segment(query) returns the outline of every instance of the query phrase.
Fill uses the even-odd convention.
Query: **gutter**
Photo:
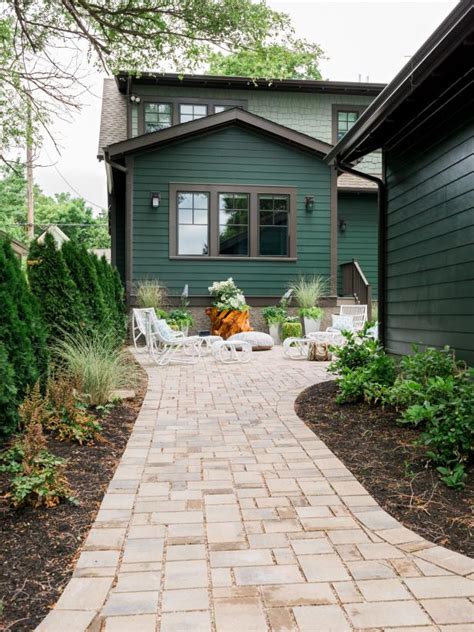
[[[386,219],[386,188],[383,179],[354,169],[343,162],[336,159],[333,163],[335,169],[339,172],[347,173],[373,182],[378,186],[378,214],[379,218],[378,227],[378,304],[379,313],[378,315],[379,329],[379,341],[385,346],[385,268],[386,254],[385,241]]]

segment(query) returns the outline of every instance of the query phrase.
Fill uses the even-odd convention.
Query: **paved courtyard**
[[[76,565],[75,573],[53,610],[38,628],[42,632],[267,632],[338,632],[364,630],[473,632],[474,628],[474,560],[426,542],[383,511],[338,459],[294,414],[294,398],[307,386],[326,379],[325,364],[286,360],[280,347],[268,352],[255,353],[247,365],[220,365],[207,356],[196,366],[154,367],[144,355],[137,356],[149,374],[149,389],[129,442]]]

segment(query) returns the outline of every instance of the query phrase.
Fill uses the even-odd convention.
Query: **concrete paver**
[[[224,366],[207,356],[194,366],[177,365],[161,368],[151,365],[144,353],[136,356],[149,374],[148,392],[126,448],[78,560],[74,575],[54,608],[37,629],[41,632],[135,632],[236,632],[340,632],[355,630],[430,632],[474,630],[474,560],[424,541],[383,510],[339,460],[294,413],[295,397],[310,384],[328,379],[324,363],[285,360],[280,346],[268,352],[254,353],[249,364]]]

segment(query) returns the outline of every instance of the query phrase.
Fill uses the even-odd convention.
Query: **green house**
[[[440,347],[447,345],[455,349],[458,357],[474,366],[474,111],[473,70],[474,6],[472,1],[461,1],[380,95],[366,110],[347,134],[328,155],[327,162],[343,172],[375,150],[383,150],[384,166],[380,214],[381,222],[381,248],[379,302],[382,324],[382,337],[389,351],[399,355],[409,353],[412,344]]]
[[[137,282],[157,278],[176,295],[188,284],[191,304],[209,304],[208,288],[214,281],[233,277],[251,305],[267,305],[282,296],[290,281],[301,275],[319,274],[331,279],[331,295],[326,305],[336,306],[341,296],[362,302],[368,298],[351,284],[353,260],[357,261],[373,297],[377,297],[377,185],[354,175],[340,174],[323,159],[383,88],[380,84],[284,80],[270,83],[246,78],[146,74],[138,78],[123,74],[105,81],[98,157],[104,161],[107,172],[113,260],[126,284],[128,300],[132,305]],[[358,168],[367,173],[380,174],[380,155],[376,153],[363,160]]]

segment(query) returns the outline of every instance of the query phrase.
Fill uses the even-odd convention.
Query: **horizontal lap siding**
[[[328,167],[314,156],[271,140],[261,135],[236,127],[231,127],[135,157],[134,174],[133,268],[134,280],[158,278],[174,293],[180,292],[187,282],[191,295],[207,295],[209,285],[214,281],[232,276],[248,296],[281,295],[291,279],[300,274],[320,274],[328,276],[330,272],[330,175]],[[298,262],[275,261],[239,261],[169,260],[168,199],[170,182],[237,184],[251,185],[296,187],[298,223],[297,234]],[[153,191],[160,191],[162,198],[158,211],[151,210],[149,193]],[[304,210],[304,196],[315,196],[315,209],[311,214]]]
[[[398,354],[408,353],[412,343],[439,347],[447,344],[455,348],[460,358],[474,365],[474,123],[472,114],[465,105],[452,104],[434,120],[418,131],[416,142],[410,139],[386,154],[388,198],[386,245],[386,342],[389,350]]]
[[[340,265],[354,259],[358,260],[364,273],[372,288],[372,295],[375,300],[378,290],[378,194],[368,194],[344,193],[338,192],[338,219],[346,220],[346,232],[338,232],[338,283],[339,291],[342,292],[342,285]]]

